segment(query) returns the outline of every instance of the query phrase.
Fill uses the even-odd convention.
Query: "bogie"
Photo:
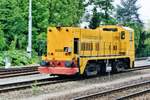
[[[87,63],[86,68],[84,72],[84,76],[91,76],[102,75],[106,73],[106,63],[103,61],[95,61],[91,62],[88,62],[88,65]]]
[[[98,74],[98,69],[97,71],[96,64],[94,63],[90,63],[89,65],[88,63],[84,73],[86,77],[87,75],[87,77],[90,76],[94,76]]]
[[[104,75],[106,72],[106,67],[108,67],[107,64],[107,62],[109,66],[110,64],[111,70],[112,73],[116,73],[124,71],[126,69],[131,68],[129,67],[130,63],[128,60],[129,59],[110,59],[112,60],[107,60],[93,61],[89,61],[87,65],[86,64],[86,68],[84,74],[86,76],[91,76],[100,75]]]
[[[113,62],[112,67],[112,72],[115,73],[121,72],[128,68],[129,66],[127,65],[130,65],[126,62],[124,62],[120,60]]]

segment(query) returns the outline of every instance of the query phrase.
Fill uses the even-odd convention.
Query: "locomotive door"
[[[119,54],[121,55],[125,55],[126,51],[126,35],[127,35],[125,31],[121,31],[120,34],[120,47]]]
[[[132,31],[130,31],[129,34],[129,51],[128,51],[130,56],[133,56],[134,54],[134,39],[133,41],[134,37],[132,36],[134,36]]]
[[[79,54],[79,38],[74,38],[74,54]]]

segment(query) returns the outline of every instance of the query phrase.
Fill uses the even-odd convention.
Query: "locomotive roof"
[[[122,27],[125,29],[129,31],[134,31],[132,28],[128,27]]]
[[[118,28],[119,27],[124,29],[128,31],[132,31],[133,33],[134,30],[132,28],[123,26],[117,25],[103,25],[98,28]]]

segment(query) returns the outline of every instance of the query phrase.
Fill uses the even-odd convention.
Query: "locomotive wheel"
[[[118,62],[114,62],[112,69],[113,72],[115,73],[124,71],[126,67],[126,63],[124,63],[121,61],[116,61]]]
[[[86,77],[93,76],[97,75],[98,73],[98,71],[96,67],[98,65],[94,64],[90,63],[92,64],[88,64],[85,70],[84,74]]]

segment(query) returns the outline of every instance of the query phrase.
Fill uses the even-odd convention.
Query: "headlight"
[[[65,61],[65,66],[68,67],[72,67],[72,62],[70,61]]]
[[[45,61],[41,61],[40,65],[43,66],[48,66],[49,64],[49,62]]]

